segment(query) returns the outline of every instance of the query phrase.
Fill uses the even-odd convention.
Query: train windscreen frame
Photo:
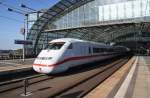
[[[66,43],[64,42],[51,42],[53,43],[49,43],[46,47],[45,49],[52,50],[57,50],[61,49],[61,47]]]

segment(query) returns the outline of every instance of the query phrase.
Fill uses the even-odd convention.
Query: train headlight
[[[36,59],[43,60],[49,60],[53,58],[51,57],[39,57]]]

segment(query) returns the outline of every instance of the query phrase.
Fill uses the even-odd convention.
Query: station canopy
[[[122,42],[129,42],[133,41],[150,42],[150,23],[149,25],[150,20],[149,16],[143,16],[143,14],[139,14],[144,17],[134,17],[134,16],[126,18],[117,18],[120,16],[116,16],[115,20],[111,14],[111,13],[113,9],[113,5],[109,4],[111,6],[107,8],[109,8],[108,19],[105,19],[106,13],[104,13],[105,9],[105,5],[104,8],[100,2],[101,0],[61,0],[56,4],[50,8],[38,18],[31,28],[28,34],[27,35],[27,40],[32,41],[34,45],[28,45],[28,48],[32,48],[34,51],[42,49],[47,43],[53,39],[60,38],[76,38],[81,39],[98,42],[103,42],[108,43],[113,42],[117,43]],[[119,7],[121,3],[119,3],[116,7],[118,12],[116,13],[119,13]],[[126,17],[127,12],[124,11],[124,17]],[[128,1],[126,5],[125,4],[124,9],[128,3],[132,2],[133,1]],[[138,3],[144,4],[142,0]],[[133,15],[134,11],[132,11]]]

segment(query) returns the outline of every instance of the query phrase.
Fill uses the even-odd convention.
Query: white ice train
[[[48,74],[52,73],[58,73],[63,72],[67,70],[72,67],[96,61],[98,61],[113,57],[119,55],[123,52],[127,52],[125,51],[127,50],[122,47],[116,47],[108,45],[102,43],[98,43],[94,42],[81,40],[70,38],[63,38],[59,39],[56,39],[51,41],[44,50],[43,49],[35,60],[33,66],[33,68],[36,72]],[[116,50],[118,51],[115,51]]]

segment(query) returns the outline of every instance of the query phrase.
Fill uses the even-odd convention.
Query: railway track
[[[12,90],[19,88],[25,87],[24,86],[24,82],[23,84],[24,80],[27,80],[29,85],[31,85],[35,83],[37,83],[41,81],[48,80],[46,79],[51,79],[54,77],[49,77],[43,74],[37,74],[39,75],[35,75],[28,77],[17,79],[12,80],[3,82],[0,83],[0,93],[6,92]]]
[[[36,75],[38,73],[34,71],[32,67],[33,61],[35,59],[25,59],[25,61],[22,61],[22,58],[21,60],[19,59],[15,60],[0,60],[0,71],[1,69],[0,78],[0,83],[2,82],[11,81],[9,80],[19,79],[23,77],[26,78],[24,77],[28,77],[32,75]]]
[[[49,97],[52,98],[79,98],[83,97],[86,93],[96,87],[99,83],[103,81],[108,77],[115,71],[123,64],[126,62],[127,61],[125,61],[121,59],[121,60],[118,61],[114,63],[109,65],[101,70],[100,70],[87,78],[83,80],[82,80],[76,84],[75,85],[71,85],[71,86],[65,89],[60,92],[56,93]],[[115,66],[118,65],[117,67]],[[82,89],[83,88],[85,89]]]
[[[90,91],[98,85],[108,77],[119,68],[127,62],[129,58],[127,57],[122,59],[117,60],[112,63],[111,64],[109,60],[107,63],[105,63],[93,66],[91,68],[90,64],[89,67],[82,69],[84,68],[79,68],[70,70],[69,73],[67,72],[62,75],[51,76],[43,75],[36,77],[28,78],[29,87],[27,89],[31,94],[32,95],[26,97],[33,98],[75,98],[80,98]],[[0,92],[1,98],[6,98],[12,97],[12,95],[16,98],[21,98],[22,96],[20,95],[24,93],[23,88],[23,82],[21,82],[25,79],[21,79],[17,82],[18,81],[14,82],[0,84]]]
[[[113,73],[119,68],[120,68],[122,64],[123,65],[129,60],[121,60],[117,63],[116,64],[114,67],[113,65],[108,67],[109,68],[102,70],[104,71],[101,71],[85,80],[80,82],[80,83],[69,88],[59,93],[52,96],[50,97],[53,98],[83,98],[83,96],[87,94],[89,92],[96,87]]]
[[[31,68],[27,68],[27,69],[20,71],[21,70],[16,70],[12,71],[9,73],[10,72],[6,73],[8,72],[4,73],[2,71],[2,74],[0,74],[0,84],[8,81],[13,81],[18,80],[22,78],[30,77],[31,76],[32,77],[37,76],[37,72],[33,71],[33,69]]]

